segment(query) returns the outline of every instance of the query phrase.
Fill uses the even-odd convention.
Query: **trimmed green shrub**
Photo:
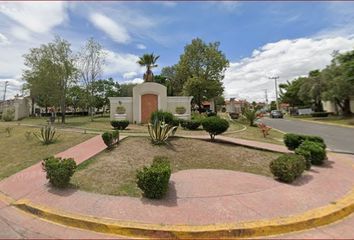
[[[101,135],[103,140],[107,147],[109,149],[113,148],[114,145],[119,143],[119,132],[117,129],[116,131],[110,132],[105,132]]]
[[[186,112],[186,108],[183,106],[177,106],[175,110],[176,113],[179,114],[185,114]]]
[[[174,119],[174,117],[172,113],[159,110],[160,111],[156,111],[151,114],[150,121],[152,123],[156,121],[163,121],[168,124],[172,124],[171,123]]]
[[[197,120],[181,120],[181,126],[185,129],[192,130],[196,130],[201,125],[201,121]]]
[[[303,135],[290,133],[286,133],[284,136],[284,143],[287,147],[290,150],[294,150],[301,145],[301,143],[305,141],[306,140],[314,142],[320,143],[325,150],[326,146],[322,137],[317,136]]]
[[[7,108],[3,110],[2,117],[3,120],[7,122],[8,121],[13,121],[15,117],[15,110],[12,106],[11,108]]]
[[[171,169],[169,161],[166,157],[156,156],[151,166],[147,167],[137,171],[137,184],[139,188],[143,191],[143,195],[148,198],[155,199],[161,199],[166,193],[168,189],[169,180],[171,175]]]
[[[181,120],[175,117],[174,117],[172,121],[171,120],[170,125],[179,127]]]
[[[125,128],[129,125],[129,121],[127,120],[115,120],[111,121],[111,126],[115,129],[122,130],[127,129]]]
[[[296,150],[295,148],[295,153],[304,157],[306,166],[305,168],[306,170],[310,170],[312,165],[310,157],[311,157],[311,153],[308,150],[304,149],[297,148]]]
[[[321,143],[314,142],[307,140],[306,139],[295,151],[295,153],[300,155],[305,156],[303,157],[312,163],[310,164],[317,165],[322,165],[324,162],[326,158],[326,152]]]
[[[310,116],[315,117],[328,117],[329,116],[329,112],[314,112],[310,114],[312,115]]]
[[[45,145],[48,145],[55,142],[59,136],[56,136],[56,129],[50,125],[45,125],[47,126],[42,127],[40,133],[33,133],[34,136]]]
[[[271,162],[270,165],[270,169],[272,173],[278,180],[283,182],[290,183],[292,182],[302,174],[306,168],[306,165],[305,160],[301,155],[291,154],[284,154]]]
[[[74,173],[76,169],[77,166],[75,161],[71,158],[66,159],[58,158],[52,156],[43,160],[42,165],[43,169],[46,173],[46,178],[50,180],[49,181],[54,187],[63,188],[67,187],[69,184],[71,177]]]
[[[226,131],[229,127],[229,123],[227,120],[219,118],[220,117],[209,117],[202,120],[202,125],[204,130],[208,132],[212,140],[214,140],[216,135],[220,134]]]

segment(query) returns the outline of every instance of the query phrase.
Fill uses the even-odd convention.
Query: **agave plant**
[[[36,138],[44,144],[47,145],[52,143],[59,137],[57,136],[56,135],[56,129],[50,125],[45,125],[47,126],[42,127],[40,133],[33,133]]]
[[[163,121],[158,121],[156,118],[153,124],[151,123],[148,124],[148,131],[151,138],[153,144],[159,145],[161,144],[165,144],[169,136],[173,135],[177,128],[177,126],[174,126],[167,124]]]

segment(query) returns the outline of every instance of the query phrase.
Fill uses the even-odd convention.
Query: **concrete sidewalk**
[[[292,184],[283,184],[272,179],[257,175],[235,171],[204,169],[187,170],[178,172],[172,175],[168,196],[162,200],[152,200],[128,197],[111,196],[85,192],[74,189],[57,190],[48,185],[41,167],[38,163],[0,182],[0,191],[15,200],[26,199],[34,204],[65,213],[93,216],[105,219],[160,225],[168,225],[183,224],[197,226],[212,224],[219,224],[240,223],[246,221],[269,219],[299,214],[320,207],[332,204],[352,190],[354,182],[353,156],[329,153],[329,162],[324,167],[314,167],[302,177]],[[96,136],[57,155],[63,157],[73,157],[78,164],[104,150],[105,146],[100,136]],[[289,152],[284,146],[220,136],[216,139],[235,144],[273,151]],[[196,138],[205,139],[208,137],[194,136]],[[5,209],[11,207],[4,205]]]

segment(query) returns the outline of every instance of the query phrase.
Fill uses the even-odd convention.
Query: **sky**
[[[53,1],[23,2],[8,2],[0,1],[0,99],[3,97],[4,81],[9,82],[6,98],[10,98],[19,93],[22,85],[23,57],[30,49],[52,41],[56,34],[69,41],[74,52],[78,52],[83,46],[88,38],[93,37],[102,45],[106,54],[106,62],[102,78],[111,77],[120,83],[128,82],[141,83],[144,70],[136,63],[139,56],[145,53],[153,53],[160,56],[157,67],[154,71],[157,75],[163,67],[176,64],[186,45],[198,37],[207,42],[220,42],[220,47],[230,62],[230,66],[225,73],[224,85],[226,98],[234,97],[254,101],[265,101],[265,90],[267,90],[269,100],[275,99],[274,82],[268,77],[279,76],[279,83],[290,81],[297,77],[306,75],[311,70],[323,68],[330,63],[332,52],[336,50],[343,52],[354,49],[354,2],[305,2],[247,2],[243,1],[197,2],[160,1],[142,2],[103,1],[97,2],[72,1],[68,2]]]

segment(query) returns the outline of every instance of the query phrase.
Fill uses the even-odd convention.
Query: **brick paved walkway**
[[[219,223],[227,223],[261,219],[265,219],[296,214],[315,208],[326,205],[342,197],[351,190],[354,185],[353,169],[354,157],[340,154],[329,153],[329,163],[323,167],[315,167],[292,185],[277,182],[270,178],[241,172],[221,170],[188,170],[178,172],[172,175],[170,189],[165,200],[154,201],[138,198],[109,196],[80,191],[73,189],[61,190],[53,189],[48,185],[39,163],[20,172],[0,182],[0,191],[16,200],[26,198],[32,202],[67,212],[128,221],[163,224],[184,224],[199,225]],[[56,156],[72,157],[79,163],[106,149],[99,135]],[[284,146],[220,136],[219,140],[231,142],[237,144],[283,152],[289,152]],[[5,204],[4,209],[10,209],[14,210]],[[5,228],[1,226],[1,217],[0,220],[0,229]],[[197,138],[206,138],[199,136],[193,136]]]

